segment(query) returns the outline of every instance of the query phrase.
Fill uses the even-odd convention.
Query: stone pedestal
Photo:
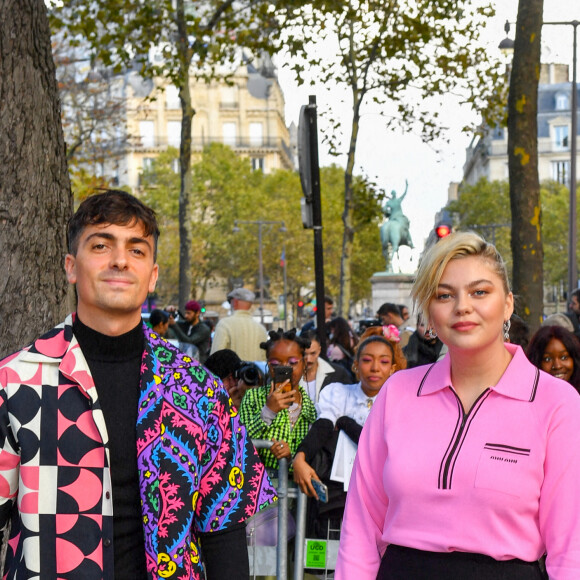
[[[372,297],[372,303],[373,313],[376,313],[378,309],[383,303],[390,302],[398,305],[404,304],[409,308],[409,312],[412,312],[412,300],[410,294],[415,275],[411,274],[407,274],[383,272],[377,272],[371,277]]]

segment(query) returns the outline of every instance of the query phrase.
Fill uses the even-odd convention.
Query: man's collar
[[[499,394],[522,401],[532,401],[535,397],[539,376],[539,370],[528,361],[524,352],[519,346],[507,343],[505,345],[513,358],[498,383],[492,389]],[[448,352],[442,360],[428,367],[417,391],[417,396],[424,396],[432,394],[452,386],[450,362],[450,356]]]

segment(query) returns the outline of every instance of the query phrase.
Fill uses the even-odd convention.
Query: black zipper
[[[481,406],[482,399],[490,392],[489,388],[485,389],[476,400],[467,414],[465,412],[460,399],[452,387],[450,388],[456,398],[461,416],[461,422],[451,446],[450,452],[444,456],[442,466],[442,476],[440,475],[438,486],[439,489],[450,489],[453,474],[451,466],[455,463],[459,450],[460,444],[462,444],[463,436],[464,431],[468,428],[471,421]]]

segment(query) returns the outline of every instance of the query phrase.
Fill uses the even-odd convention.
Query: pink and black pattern
[[[65,580],[113,578],[113,533],[111,479],[108,465],[107,432],[90,371],[72,331],[71,318],[33,343],[30,347],[0,361],[0,527],[11,518],[12,526],[5,569],[5,578],[57,578]],[[196,534],[221,529],[245,519],[275,499],[275,493],[222,387],[211,380],[204,369],[148,330],[143,363],[138,429],[138,448],[148,569],[152,578],[199,579],[201,564]]]

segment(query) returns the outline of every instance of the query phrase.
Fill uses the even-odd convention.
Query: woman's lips
[[[477,326],[477,324],[473,322],[459,322],[452,325],[453,330],[465,331],[469,330]]]

